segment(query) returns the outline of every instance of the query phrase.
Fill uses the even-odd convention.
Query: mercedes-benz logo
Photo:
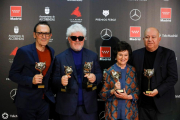
[[[136,9],[134,9],[130,11],[130,18],[135,21],[139,20],[141,18],[141,14],[140,10]]]
[[[10,92],[10,97],[13,101],[16,95],[17,89],[15,88],[16,89],[12,89]]]
[[[4,119],[8,119],[8,115],[9,116],[5,111],[2,115],[3,120]]]
[[[101,120],[105,119],[105,111],[102,111],[99,115],[99,119]]]
[[[102,39],[104,40],[108,40],[112,37],[112,33],[110,29],[105,28],[105,29],[102,30],[100,34]]]

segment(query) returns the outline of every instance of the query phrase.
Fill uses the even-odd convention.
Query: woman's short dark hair
[[[35,33],[36,31],[36,29],[38,25],[47,25],[49,27],[50,31],[51,34],[52,32],[50,25],[47,21],[40,21],[35,25],[34,30]]]
[[[132,54],[132,50],[130,44],[128,44],[128,43],[124,41],[122,41],[118,42],[118,44],[113,48],[113,52],[115,59],[116,57],[118,52],[127,50],[129,54],[129,58],[130,58]]]

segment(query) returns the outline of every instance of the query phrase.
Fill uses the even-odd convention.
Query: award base
[[[61,92],[66,92],[66,89],[61,88]]]
[[[152,92],[153,91],[148,91],[150,90],[144,92],[147,94],[148,94]]]
[[[119,93],[124,93],[124,90],[122,89],[116,89],[116,92]]]
[[[37,88],[44,88],[46,87],[42,84],[37,86],[39,87]]]
[[[92,88],[93,86],[93,84],[87,84],[87,88]]]

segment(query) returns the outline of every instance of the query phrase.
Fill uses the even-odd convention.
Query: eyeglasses
[[[50,37],[51,33],[46,33],[40,32],[36,32],[39,37],[41,37],[45,35],[45,37]]]
[[[84,36],[80,36],[78,37],[74,36],[70,36],[70,38],[74,41],[78,40],[77,39],[77,37],[79,41],[83,41],[84,40]]]

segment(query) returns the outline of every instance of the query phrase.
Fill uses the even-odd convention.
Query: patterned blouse
[[[118,113],[117,115],[118,107],[118,99],[115,95],[111,95],[110,92],[113,88],[114,89],[115,84],[118,80],[117,79],[112,77],[112,71],[114,71],[114,65],[111,66],[111,67],[107,69],[106,74],[105,72],[103,76],[104,84],[101,91],[100,92],[99,96],[105,101],[105,120],[117,120],[117,119]],[[126,79],[125,88],[126,92],[128,95],[132,95],[133,99],[129,100],[125,100],[126,105],[125,106],[125,114],[126,120],[138,120],[138,109],[137,102],[139,93],[139,89],[137,84],[135,68],[127,64]]]

